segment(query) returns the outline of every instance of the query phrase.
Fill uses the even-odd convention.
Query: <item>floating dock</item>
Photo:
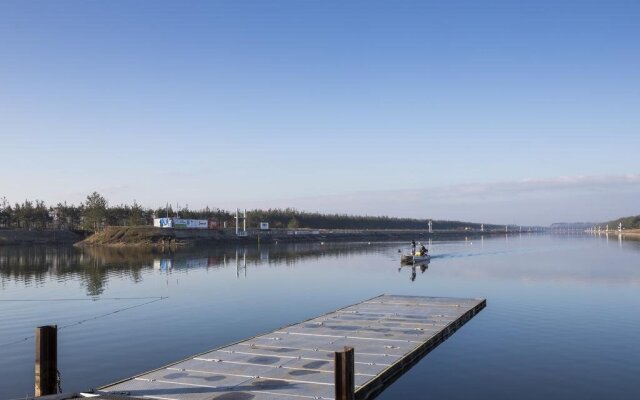
[[[485,299],[460,299],[452,298],[382,295],[354,305],[262,335],[216,349],[141,375],[99,388],[96,393],[168,400],[264,400],[335,399],[334,366],[335,353],[351,346],[355,353],[354,371],[355,398],[361,400],[372,399],[487,305]]]

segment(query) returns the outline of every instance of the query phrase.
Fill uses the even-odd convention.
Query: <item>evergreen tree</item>
[[[84,228],[89,229],[97,230],[103,225],[107,212],[108,201],[104,197],[97,192],[94,192],[88,196],[85,202],[84,215]]]

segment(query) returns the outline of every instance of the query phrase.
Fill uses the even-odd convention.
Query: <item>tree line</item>
[[[22,203],[10,204],[6,198],[0,198],[0,228],[29,229],[62,229],[94,231],[106,226],[129,226],[152,225],[153,218],[166,217],[176,217],[188,219],[214,219],[222,226],[226,222],[229,227],[234,226],[235,213],[217,208],[191,209],[185,206],[175,210],[172,206],[154,209],[141,206],[135,201],[131,204],[110,205],[107,199],[98,192],[92,192],[82,204],[60,203],[48,206],[41,200],[26,200]],[[255,209],[247,212],[247,227],[257,228],[260,222],[268,222],[271,228],[310,229],[428,229],[428,221],[424,219],[390,217],[386,216],[365,216],[341,214],[328,214],[300,211],[292,208],[263,210]],[[446,221],[438,220],[433,222],[432,229],[479,229],[480,224],[455,221]],[[485,225],[485,229],[492,229],[493,225]]]
[[[617,229],[620,223],[623,229],[640,229],[640,215],[635,215],[637,216],[633,216],[623,217],[603,224],[609,225],[611,229]]]
[[[428,229],[428,220],[424,219],[391,217],[387,216],[370,216],[339,214],[331,214],[301,211],[291,208],[284,209],[272,209],[264,210],[256,209],[247,212],[247,226],[258,226],[259,222],[269,222],[271,227],[281,228],[340,229]],[[458,221],[432,220],[432,228],[437,230],[466,229],[480,229],[480,224]],[[496,226],[485,224],[485,229],[495,228]]]

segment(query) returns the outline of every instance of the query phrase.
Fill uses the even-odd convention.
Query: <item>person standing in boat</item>
[[[412,240],[411,244],[412,246],[412,250],[411,254],[412,256],[416,254],[416,244],[415,240]]]

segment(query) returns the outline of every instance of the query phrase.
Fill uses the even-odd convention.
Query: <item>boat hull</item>
[[[427,255],[425,256],[421,256],[403,255],[401,258],[401,263],[404,264],[411,264],[425,262],[429,262],[431,257],[431,256]]]

